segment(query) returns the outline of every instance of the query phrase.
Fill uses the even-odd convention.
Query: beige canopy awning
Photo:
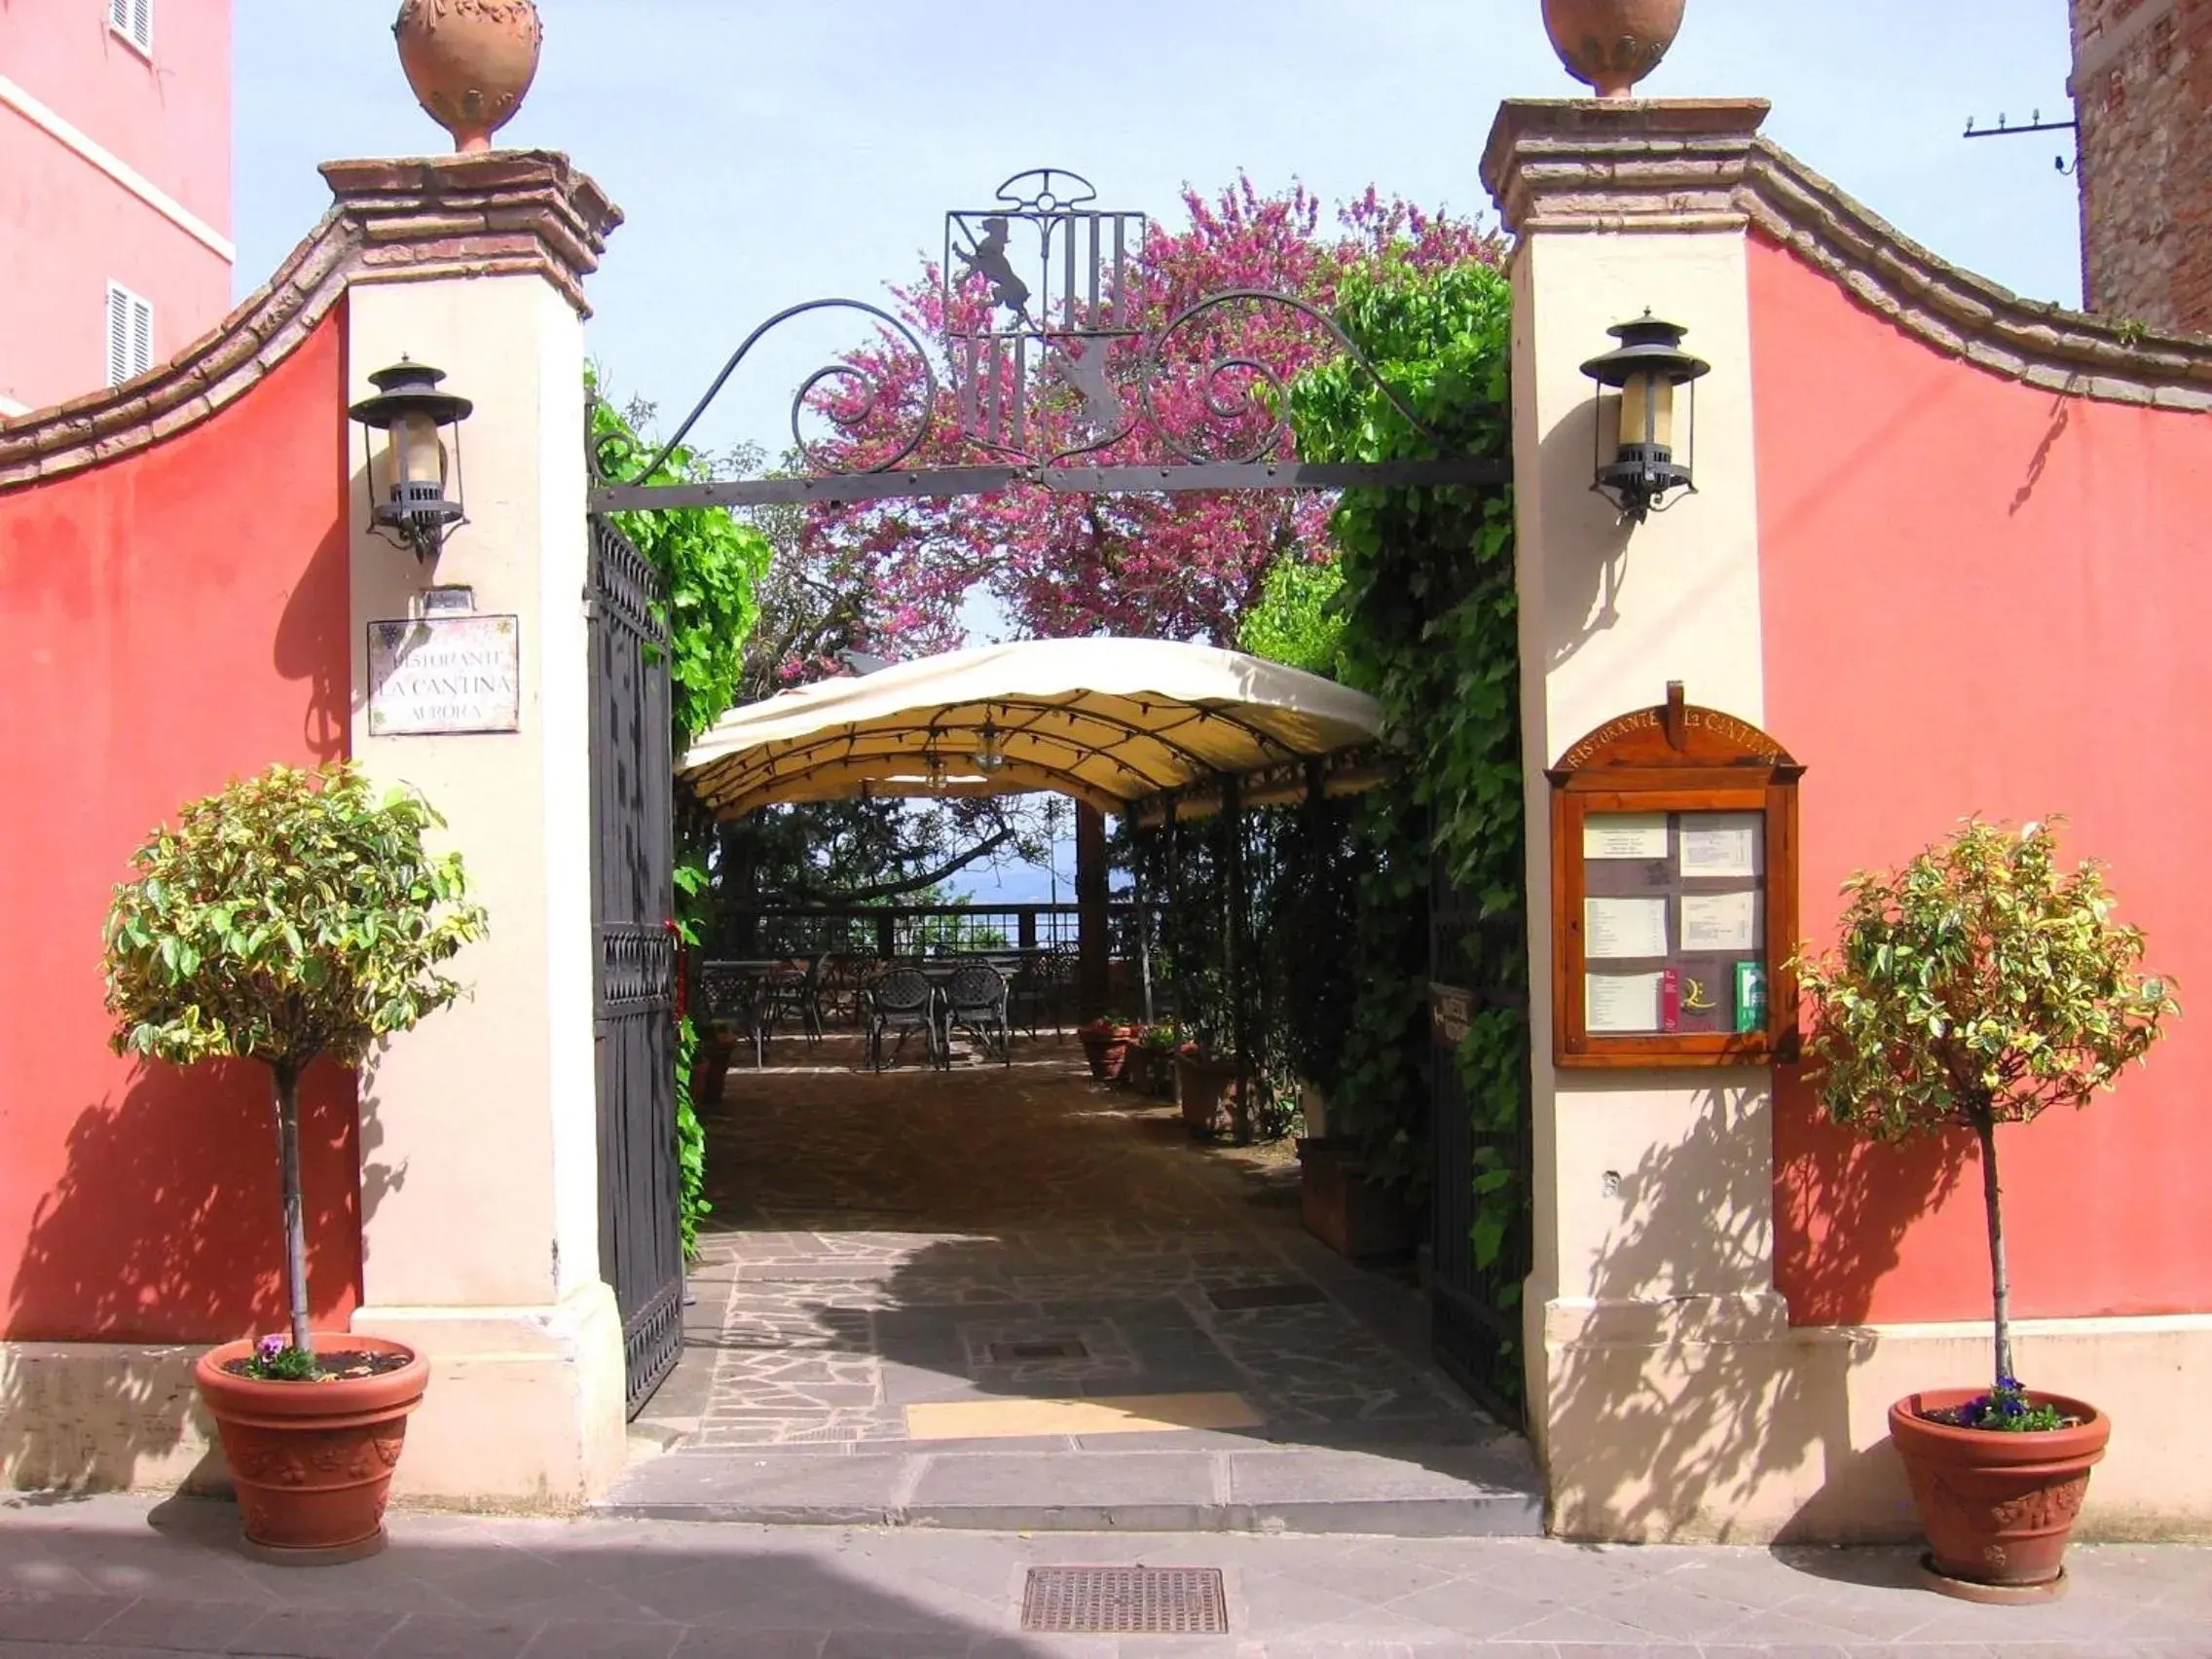
[[[895,665],[866,676],[823,681],[729,712],[689,750],[681,769],[719,819],[734,819],[769,804],[869,796],[996,795],[1050,790],[1114,814],[1178,792],[1194,813],[1216,807],[1218,779],[1257,775],[1272,782],[1246,799],[1296,798],[1307,786],[1308,762],[1369,746],[1380,731],[1380,708],[1372,698],[1325,679],[1248,655],[1202,645],[1132,639],[1089,638],[989,645]],[[1331,792],[1372,781],[1340,767],[1329,774]]]

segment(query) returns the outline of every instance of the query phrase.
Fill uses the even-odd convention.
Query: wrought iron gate
[[[1440,1366],[1504,1422],[1523,1425],[1524,1365],[1521,1288],[1532,1265],[1532,1226],[1528,1204],[1532,1164],[1526,982],[1509,970],[1526,962],[1525,921],[1518,912],[1484,918],[1471,897],[1452,885],[1439,858],[1432,872],[1430,903],[1431,1053],[1431,1121],[1435,1161],[1430,1202],[1432,1351]],[[1509,1124],[1492,1127],[1465,1088],[1455,1051],[1473,1018],[1490,1010],[1509,1010],[1522,1031],[1517,1105]],[[1475,1242],[1477,1183],[1501,1174],[1509,1178],[1524,1200],[1489,1265],[1478,1266]]]
[[[683,1281],[676,1130],[674,1005],[672,727],[667,635],[655,612],[659,576],[609,519],[595,513],[589,517],[590,790],[593,820],[593,920],[596,941],[595,1009],[602,1273],[614,1290],[623,1323],[627,1414],[634,1418],[674,1366],[681,1350]]]

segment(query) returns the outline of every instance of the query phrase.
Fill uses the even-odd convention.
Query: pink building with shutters
[[[222,319],[231,298],[231,0],[40,0],[0,7],[0,419],[64,401],[130,378],[172,356]]]

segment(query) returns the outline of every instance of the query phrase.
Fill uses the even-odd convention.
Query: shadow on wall
[[[1604,1240],[1590,1289],[1598,1304],[1579,1330],[1555,1333],[1550,1363],[1548,1450],[1554,1530],[1567,1537],[1735,1540],[1767,1536],[1873,1539],[1913,1536],[1915,1527],[1901,1473],[1888,1444],[1854,1450],[1845,1382],[1850,1363],[1872,1340],[1866,1333],[1792,1330],[1775,1297],[1740,1294],[1767,1254],[1773,1177],[1766,1152],[1768,1125],[1760,1091],[1720,1087],[1705,1091],[1696,1126],[1678,1144],[1653,1149],[1634,1168],[1617,1172],[1619,1219]],[[1857,1268],[1874,1274],[1893,1257],[1907,1223],[1958,1178],[1955,1163],[1877,1159],[1853,1160],[1818,1190],[1797,1188],[1804,1200],[1824,1205]],[[1775,1516],[1777,1487],[1787,1495],[1787,1517]],[[1895,1527],[1865,1519],[1896,1515]]]
[[[1972,1138],[1965,1129],[1900,1146],[1879,1146],[1827,1121],[1798,1072],[1792,1070],[1778,1079],[1775,1132],[1778,1224],[1777,1285],[1788,1299],[1794,1324],[1834,1327],[1867,1320],[1878,1282],[1899,1264],[1900,1241],[1915,1220],[1949,1198],[1972,1157]]]
[[[1543,535],[1555,550],[1544,562],[1545,614],[1533,620],[1551,642],[1546,667],[1558,668],[1620,620],[1617,603],[1634,530],[1603,496],[1594,491],[1571,513],[1590,516],[1569,534],[1558,526],[1547,526]],[[1539,467],[1546,478],[1563,475],[1590,480],[1596,463],[1595,423],[1607,416],[1617,420],[1617,406],[1592,396],[1587,405],[1557,424],[1541,443]],[[1567,545],[1590,550],[1570,563],[1556,550]],[[1553,734],[1561,747],[1581,734]]]
[[[14,1346],[0,1361],[0,1480],[20,1489],[110,1488],[215,1478],[208,1459],[188,1465],[207,1438],[195,1406],[190,1370],[200,1345],[278,1329],[283,1322],[281,1214],[275,1128],[265,1069],[246,1061],[179,1069],[158,1064],[138,1068],[123,1093],[86,1108],[69,1131],[64,1171],[38,1204],[16,1273],[7,1323]],[[401,1176],[359,1161],[352,1074],[322,1062],[303,1082],[303,1149],[312,1307],[319,1323],[342,1323],[357,1293],[358,1192],[381,1196]],[[55,1348],[56,1344],[117,1346]]]
[[[308,682],[309,696],[302,718],[301,740],[317,761],[343,758],[350,753],[351,720],[350,529],[343,518],[323,536],[297,580],[278,618],[273,644],[273,666],[282,679]]]

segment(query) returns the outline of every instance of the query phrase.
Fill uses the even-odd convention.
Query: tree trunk
[[[2001,1214],[2001,1193],[1996,1154],[1994,1118],[1986,1110],[1975,1115],[1974,1125],[1980,1147],[1992,1277],[1994,1333],[1997,1380],[2015,1379],[2009,1332],[2009,1285]]]
[[[273,1067],[279,1145],[285,1238],[285,1262],[291,1340],[291,1346],[304,1351],[312,1349],[310,1338],[297,1095],[297,1071],[289,1066]]]

